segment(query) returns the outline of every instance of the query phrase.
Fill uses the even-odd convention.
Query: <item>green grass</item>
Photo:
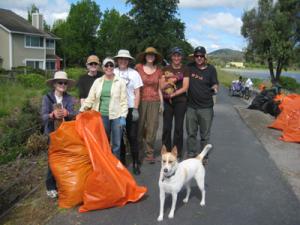
[[[26,100],[27,99],[31,97],[38,96],[41,94],[41,90],[33,89],[29,88],[25,88],[20,84],[16,82],[12,81],[2,81],[0,84],[0,118],[8,115],[15,110],[21,108]]]

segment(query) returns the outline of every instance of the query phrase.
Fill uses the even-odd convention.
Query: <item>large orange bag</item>
[[[129,202],[135,202],[142,198],[142,197],[147,191],[146,187],[142,187],[137,185],[134,179],[129,172],[116,157],[112,154],[110,146],[106,136],[100,113],[93,111],[87,111],[77,116],[76,125],[76,130],[84,141],[88,149],[93,168],[93,172],[88,177],[86,181],[83,198],[84,204],[80,207],[79,212],[85,212],[91,210],[108,208],[116,206],[122,206]]]
[[[296,94],[291,94],[286,96],[282,99],[281,105],[280,103],[279,107],[281,111],[281,112],[274,122],[268,127],[278,129],[283,131],[282,135],[280,138],[281,140],[289,142],[300,142],[300,95]]]
[[[84,187],[86,180],[88,176],[92,171],[92,166],[90,160],[88,151],[83,141],[80,137],[75,128],[75,121],[68,122],[63,122],[59,128],[54,132],[50,133],[49,159],[49,164],[52,172],[55,178],[58,187],[59,195],[58,204],[59,202],[59,207],[66,208],[70,208],[80,204],[83,200],[83,195]]]

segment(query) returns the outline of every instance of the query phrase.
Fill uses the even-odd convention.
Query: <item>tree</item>
[[[242,17],[243,25],[241,29],[242,35],[247,39],[248,43],[246,50],[246,59],[249,59],[263,62],[267,64],[270,72],[271,80],[274,83],[279,83],[282,69],[286,69],[292,59],[297,43],[297,37],[299,37],[299,32],[297,35],[297,24],[299,21],[296,16],[299,11],[299,0],[279,0],[275,3],[271,0],[258,0],[258,7],[245,12]]]
[[[181,47],[188,53],[192,52],[192,47],[189,43],[185,41],[184,35],[185,25],[177,18],[176,18],[179,0],[163,0],[165,1],[157,0],[127,0],[126,3],[132,5],[132,9],[130,10],[129,14],[133,19],[137,30],[136,37],[138,39],[137,50],[138,52],[143,51],[146,47],[151,46],[156,47],[163,55],[167,55],[170,48],[176,45]]]
[[[31,24],[32,22],[32,14],[35,13],[39,13],[39,8],[36,8],[38,7],[34,4],[33,4],[28,8],[27,13],[27,19]],[[50,25],[47,24],[45,20],[43,20],[43,27],[45,31],[50,31]]]
[[[65,60],[67,60],[67,64],[84,65],[86,57],[90,54],[95,53],[96,49],[96,33],[99,26],[101,15],[100,8],[94,1],[90,0],[82,0],[72,5],[69,14],[65,22],[59,22],[52,30],[53,33],[62,38],[61,43],[62,48],[60,49],[64,52]]]
[[[135,27],[133,21],[126,15],[122,15],[114,9],[110,10],[106,10],[103,15],[103,18],[100,24],[100,28],[97,33],[98,36],[97,41],[97,54],[102,57],[108,56],[108,55],[112,56],[116,54],[119,49],[127,49],[132,53],[130,54],[135,54],[136,50],[137,40],[135,34]]]

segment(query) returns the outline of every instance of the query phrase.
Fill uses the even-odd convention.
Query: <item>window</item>
[[[25,36],[25,39],[26,47],[44,47],[44,39],[43,37],[35,36]]]
[[[55,61],[46,61],[46,70],[55,70]]]
[[[43,69],[43,61],[38,61],[28,60],[30,61],[26,61],[26,65],[27,67],[31,67],[35,69]]]
[[[55,41],[52,39],[46,39],[46,47],[49,48],[54,49],[55,47]]]

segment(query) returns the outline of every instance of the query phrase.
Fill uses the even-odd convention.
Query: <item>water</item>
[[[235,73],[236,74],[240,75],[244,77],[255,78],[266,79],[270,79],[270,75],[268,70],[252,70],[234,69],[229,69],[225,68],[227,69],[222,69],[222,70]],[[298,72],[289,72],[283,71],[281,74],[281,76],[284,76],[291,77],[297,80],[298,83],[300,83],[300,73]]]

